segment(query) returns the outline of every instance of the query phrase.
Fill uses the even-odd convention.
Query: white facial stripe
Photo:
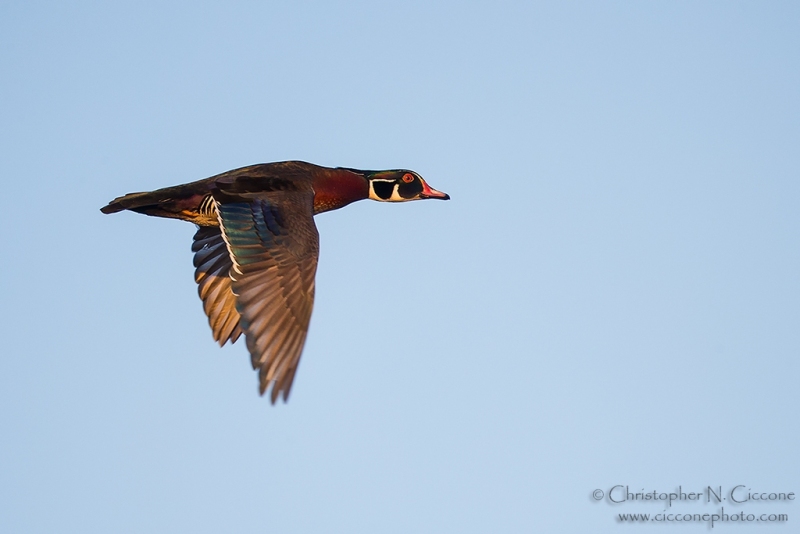
[[[377,196],[374,190],[374,182],[386,182],[390,183],[394,180],[378,179],[369,180],[369,199],[380,201],[385,201],[385,200]]]
[[[401,197],[398,192],[399,184],[395,184],[392,195],[389,200],[391,201],[398,202],[405,201],[409,199],[406,199]]]
[[[415,199],[404,198],[399,195],[399,188],[400,184],[395,181],[397,180],[389,179],[373,179],[369,181],[369,187],[368,198],[373,200],[385,202],[405,202]],[[391,196],[387,199],[382,198],[377,195],[374,190],[374,183],[377,182],[390,183],[394,184]]]

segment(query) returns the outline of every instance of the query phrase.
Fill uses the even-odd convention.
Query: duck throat
[[[314,197],[314,213],[316,214],[340,208],[358,200],[368,199],[369,193],[369,182],[363,175],[348,169],[336,168],[334,169],[322,169],[315,173],[313,181]]]

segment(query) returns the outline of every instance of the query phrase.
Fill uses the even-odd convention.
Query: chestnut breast
[[[340,208],[356,201],[368,198],[369,194],[368,180],[361,175],[350,170],[339,168],[332,169],[320,168],[314,174],[313,183],[314,195],[314,213],[316,214]]]

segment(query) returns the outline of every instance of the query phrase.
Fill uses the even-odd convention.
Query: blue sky
[[[0,394],[0,529],[4,532],[617,532],[622,527],[615,514],[664,511],[658,504],[594,502],[591,492],[620,484],[644,491],[744,485],[757,491],[800,492],[797,418],[800,339],[800,179],[800,8],[792,2],[614,2],[158,3],[20,2],[0,5],[0,171],[3,175]],[[289,403],[273,407],[261,396],[243,343],[219,350],[212,339],[194,286],[190,247],[193,225],[126,213],[104,217],[98,209],[117,195],[193,181],[242,165],[289,159],[368,169],[412,168],[453,199],[397,205],[363,202],[317,217],[322,251],[310,333]],[[730,506],[732,512],[789,514],[789,524],[768,526],[786,532],[800,511],[791,502]],[[714,504],[680,503],[678,513],[716,513]]]

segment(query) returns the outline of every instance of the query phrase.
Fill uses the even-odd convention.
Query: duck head
[[[387,202],[401,202],[424,199],[431,199],[450,200],[450,195],[431,188],[418,173],[408,170],[390,170],[386,171],[372,171],[364,173],[369,183],[369,199]]]

